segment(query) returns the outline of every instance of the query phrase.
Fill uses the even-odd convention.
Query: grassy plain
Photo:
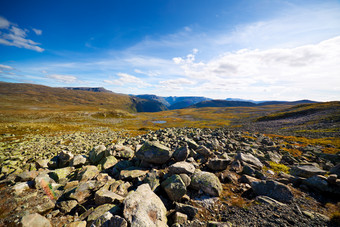
[[[222,127],[253,132],[266,133],[273,137],[288,141],[294,141],[301,146],[313,145],[317,144],[325,146],[324,153],[336,153],[340,148],[340,102],[334,102],[298,105],[294,106],[288,105],[275,105],[248,107],[212,107],[172,110],[153,113],[136,113],[132,99],[127,95],[112,93],[107,93],[83,91],[76,91],[29,84],[13,84],[0,82],[0,142],[14,142],[26,135],[31,134],[49,135],[79,131],[89,132],[95,128],[102,127],[112,130],[126,130],[132,136],[144,133],[149,130],[155,130],[167,127],[206,127],[213,128]]]

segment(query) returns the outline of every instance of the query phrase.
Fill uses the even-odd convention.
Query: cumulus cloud
[[[50,75],[46,75],[46,77],[54,80],[58,82],[64,83],[68,84],[73,83],[77,81],[77,77],[76,77],[72,75],[68,75],[56,74],[52,74]]]
[[[6,19],[2,17],[0,17],[0,30],[1,28],[0,37],[0,44],[4,45],[11,46],[33,50],[39,52],[43,52],[44,50],[43,48],[39,47],[40,44],[32,40],[27,38],[27,34],[28,30],[20,28],[16,25],[10,22]],[[37,30],[36,34],[40,33],[41,35],[42,30]]]
[[[33,28],[32,29],[35,33],[37,35],[42,35],[42,30]]]
[[[104,82],[109,84],[122,86],[129,85],[134,85],[138,87],[146,87],[151,86],[151,85],[145,82],[139,78],[126,73],[117,73],[117,76],[120,78],[113,80],[104,80]]]
[[[244,91],[248,95],[255,95],[260,90],[264,92],[273,91],[274,96],[290,97],[294,100],[294,94],[302,98],[316,96],[316,92],[326,91],[332,88],[340,92],[340,88],[334,85],[340,84],[340,36],[312,45],[305,45],[294,48],[282,48],[263,50],[251,50],[245,49],[234,52],[228,52],[218,57],[205,62],[195,62],[195,54],[190,54],[185,58],[178,57],[172,60],[181,67],[185,75],[189,78],[204,81],[194,89],[207,90],[231,91],[235,92],[240,91]],[[291,93],[292,89],[301,93]],[[285,87],[290,89],[281,89]]]

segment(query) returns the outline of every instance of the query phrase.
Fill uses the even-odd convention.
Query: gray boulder
[[[329,184],[326,177],[320,175],[316,175],[309,178],[305,179],[302,183],[315,190],[320,191],[326,193],[331,193],[340,195],[340,187],[336,185]]]
[[[160,199],[150,188],[149,184],[143,184],[138,187],[136,191],[129,193],[129,194],[124,201],[124,209],[123,213],[126,220],[127,220],[131,227],[153,226],[162,227],[162,226],[167,227],[167,216],[166,218],[167,211],[163,203]]]
[[[190,151],[188,147],[186,146],[176,149],[173,155],[173,157],[174,157],[176,161],[185,161],[189,155],[190,153]]]
[[[210,159],[207,164],[208,168],[214,171],[221,171],[226,169],[229,164],[231,160],[230,159],[226,159],[214,158],[215,159]]]
[[[195,151],[197,153],[205,157],[211,157],[213,154],[213,152],[211,151],[206,147],[204,145],[200,145]]]
[[[144,144],[136,153],[137,158],[138,158],[149,163],[159,164],[163,164],[168,161],[171,157],[173,153],[169,148],[163,145],[158,142],[145,142]]]
[[[312,165],[304,165],[302,166],[297,166],[290,169],[290,174],[296,176],[308,178],[313,176],[316,175],[322,175],[326,174],[326,171],[323,170]]]
[[[336,174],[339,179],[340,177],[340,163],[337,164],[337,165],[330,169],[330,173],[335,174]]]
[[[290,189],[285,185],[281,183],[271,180],[267,180],[269,181],[261,181],[257,182],[255,181],[251,183],[252,188],[254,192],[258,195],[267,196],[281,202],[288,203],[292,201],[294,197]]]
[[[52,227],[52,226],[49,220],[43,216],[37,213],[32,213],[34,214],[29,214],[24,216],[21,220],[20,223],[22,227],[30,227],[34,226],[39,227]]]
[[[64,213],[68,213],[79,204],[78,203],[76,200],[66,200],[68,201],[63,201],[58,204],[58,208],[60,208],[60,210]]]
[[[130,159],[134,157],[135,153],[131,148],[123,145],[121,145],[117,144],[119,145],[114,145],[113,148],[115,152],[115,157],[126,159]]]
[[[191,182],[190,186],[193,188],[197,190],[201,190],[206,193],[212,196],[220,196],[222,192],[223,189],[221,184],[217,176],[216,177],[213,173],[197,170],[193,175],[191,178]]]
[[[80,167],[86,164],[87,158],[82,155],[78,155],[74,156],[74,157],[71,162],[71,166],[78,167]]]
[[[74,156],[71,152],[64,150],[60,152],[58,156],[58,167],[61,168],[68,166],[69,166],[70,163]]]
[[[117,205],[111,204],[104,204],[95,208],[88,217],[87,220],[88,222],[94,221],[107,212],[110,212],[111,214],[115,214],[119,211],[119,207]]]
[[[182,173],[191,175],[192,174],[195,172],[195,168],[193,164],[183,161],[181,162],[177,162],[169,166],[169,173],[172,174],[182,174]]]
[[[109,212],[107,212],[105,213],[94,221],[91,226],[92,227],[127,227],[127,223],[125,219],[117,215],[113,215]]]
[[[115,193],[104,188],[100,189],[101,190],[96,191],[95,196],[95,201],[96,205],[101,205],[107,203],[113,203],[118,202],[118,203],[123,201],[124,199],[125,198]]]
[[[169,177],[164,181],[163,181],[161,185],[167,194],[169,198],[173,201],[179,201],[187,192],[186,186],[182,179],[179,175],[173,175]]]
[[[99,171],[97,167],[92,165],[87,165],[89,166],[83,166],[82,168],[77,175],[77,180],[84,182],[92,179],[98,175],[100,171]]]
[[[105,155],[106,147],[103,145],[99,145],[95,147],[89,152],[89,159],[91,163],[95,165],[99,163],[101,160],[102,159],[103,159]]]
[[[264,166],[263,165],[258,158],[257,158],[251,154],[239,153],[238,153],[235,158],[235,159],[240,161],[243,162],[254,165],[256,167],[260,169]]]

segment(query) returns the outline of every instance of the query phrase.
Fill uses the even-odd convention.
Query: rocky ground
[[[0,154],[1,171],[0,194],[0,226],[340,226],[340,153],[332,155],[321,153],[322,147],[307,146],[303,147],[286,141],[270,139],[262,134],[231,131],[223,129],[167,128],[130,138],[125,131],[115,132],[103,129],[90,133],[76,133],[64,135],[22,137],[13,141],[13,135],[3,135]],[[302,156],[293,156],[284,148],[295,148],[301,150]]]

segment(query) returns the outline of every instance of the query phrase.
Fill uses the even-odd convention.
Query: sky
[[[57,87],[103,87],[114,92],[128,94],[155,94],[161,96],[203,96],[216,99],[235,98],[258,100],[285,100],[290,101],[304,99],[319,101],[340,100],[340,0],[165,0],[61,0],[57,1],[35,0],[0,0],[0,81],[20,83],[31,83]]]

